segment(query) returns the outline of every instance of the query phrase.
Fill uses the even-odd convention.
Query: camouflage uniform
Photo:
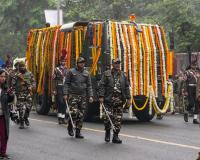
[[[108,112],[108,113],[112,113],[110,115],[111,119],[113,119],[113,123],[117,132],[119,132],[121,128],[121,124],[123,112],[123,102],[122,98],[121,85],[119,81],[120,79],[120,74],[116,73],[118,72],[113,71],[112,73],[114,82],[114,85],[112,98],[110,102],[109,101],[105,103],[105,106]],[[111,129],[111,125],[109,120],[107,116],[105,115],[105,111],[104,113],[104,120],[105,130],[109,130]]]
[[[123,112],[123,105],[125,101],[131,99],[129,85],[129,83],[124,72],[115,70],[115,69],[105,71],[101,79],[99,86],[99,97],[104,97],[105,106],[115,127],[114,135],[113,136],[113,140],[117,139],[121,144],[121,140],[119,140],[118,135],[120,131],[121,127],[122,118]],[[110,132],[111,126],[110,122],[107,116],[105,114],[104,116],[104,122],[106,133],[109,137],[110,136]]]
[[[30,72],[25,69],[24,72],[18,71],[11,77],[11,87],[14,88],[17,101],[16,105],[19,116],[20,127],[21,129],[24,128],[24,121],[26,125],[29,126],[29,122],[28,120],[29,114],[31,110],[32,106],[32,88],[35,87],[35,83],[34,78],[31,72]],[[25,67],[23,63],[21,64],[19,64],[19,68],[21,67]]]
[[[10,114],[11,120],[15,122],[15,123],[19,123],[19,119],[18,118],[16,105],[17,99],[15,94],[13,100],[13,101],[8,103],[9,108],[10,110]],[[6,70],[8,75],[6,76],[8,76],[7,81],[8,86],[12,88],[12,83],[11,85],[12,77],[15,77],[15,75],[17,71],[16,69],[7,68]]]
[[[81,70],[77,67],[69,70],[68,74],[67,74],[64,86],[64,95],[68,95],[69,96],[69,100],[70,112],[72,116],[73,122],[75,123],[76,131],[76,138],[79,138],[80,132],[80,131],[82,128],[84,116],[86,108],[87,101],[87,97],[93,97],[93,93],[91,79],[90,75],[88,71],[84,69]],[[70,119],[68,121],[68,127],[69,135],[71,135],[70,133],[72,125]],[[85,62],[85,59],[81,57],[77,60],[78,63]],[[83,138],[82,134],[81,137],[82,138]]]
[[[71,116],[72,114],[73,121],[76,125],[76,128],[81,130],[82,128],[84,116],[84,111],[85,113],[87,102],[86,104],[87,100],[85,96],[77,95],[72,95],[69,100],[70,110]]]
[[[58,111],[58,123],[60,124],[65,123],[64,120],[66,112],[66,104],[63,98],[63,89],[65,78],[67,74],[68,70],[65,66],[59,65],[61,66],[56,67],[55,70],[53,78],[54,82],[53,85],[54,83],[53,89],[56,93],[56,104]]]

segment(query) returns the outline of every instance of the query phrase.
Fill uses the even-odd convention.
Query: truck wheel
[[[149,105],[147,104],[146,108],[141,111],[138,111],[133,105],[133,111],[137,119],[142,122],[148,122],[150,121],[154,118],[155,112],[152,108],[152,113],[150,116],[149,111]],[[145,105],[144,104],[145,100],[146,102],[146,97],[144,96],[137,96],[135,99],[135,103],[139,106]]]
[[[48,100],[48,96],[46,94],[40,95],[37,94],[36,97],[36,104],[35,102],[36,106],[36,112],[41,115],[47,115],[48,114],[50,109],[50,105]]]
[[[92,121],[93,118],[97,115],[98,115],[98,113],[99,103],[97,102],[92,102],[94,103],[89,104],[91,103],[88,103],[84,116],[84,121],[88,121],[86,122]]]

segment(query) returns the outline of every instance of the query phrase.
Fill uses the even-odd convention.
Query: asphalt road
[[[84,123],[84,128],[83,132],[85,139],[81,140],[70,137],[67,134],[66,126],[58,126],[56,117],[52,116],[40,116],[35,113],[31,113],[31,127],[21,130],[15,124],[11,124],[11,128],[8,149],[8,153],[12,158],[14,160],[124,160],[179,160],[196,160],[197,156],[200,151],[200,129],[198,125],[192,125],[192,118],[189,123],[184,123],[181,115],[169,115],[160,120],[153,119],[152,122],[144,123],[139,122],[135,119],[124,119],[123,126],[120,137],[123,141],[123,144],[104,143],[104,136],[103,125],[100,121],[96,122]]]

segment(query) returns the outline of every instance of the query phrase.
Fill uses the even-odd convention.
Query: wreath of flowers
[[[119,22],[109,21],[107,26],[107,36],[109,41],[110,51],[110,60],[117,57],[122,61],[121,66],[122,70],[126,73],[130,80],[131,94],[134,107],[138,110],[143,110],[149,103],[149,111],[151,114],[153,107],[156,112],[164,113],[170,105],[172,111],[173,109],[173,91],[172,83],[167,81],[168,79],[168,71],[166,67],[166,55],[169,51],[167,46],[166,39],[163,28],[159,26],[146,24],[138,25],[142,30],[142,34],[137,32],[134,26],[126,22]],[[46,73],[48,73],[49,82],[48,85],[50,94],[52,86],[52,77],[55,67],[59,61],[61,51],[63,48],[67,50],[67,55],[66,64],[69,69],[73,64],[71,60],[74,58],[77,60],[83,49],[83,42],[87,39],[86,34],[87,28],[85,27],[76,28],[74,32],[61,33],[59,30],[60,26],[56,27],[53,27],[35,30],[31,30],[28,35],[27,42],[27,49],[26,53],[28,69],[33,73],[35,77],[38,75],[38,81],[37,90],[41,95],[44,91],[44,85],[47,79]],[[90,72],[92,75],[96,75],[98,67],[98,62],[101,56],[102,49],[103,23],[94,23],[92,24],[93,32],[92,42],[93,47],[91,48],[92,62]],[[163,109],[160,109],[155,99],[158,97],[158,68],[161,72],[162,84],[162,93],[166,100]],[[140,107],[136,105],[135,99],[133,97],[138,95],[143,95],[147,97],[143,106]],[[129,112],[132,116],[132,107]],[[159,63],[160,68],[157,67]]]

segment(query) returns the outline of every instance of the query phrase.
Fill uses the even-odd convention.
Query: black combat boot
[[[62,123],[62,118],[58,117],[58,124],[61,125]]]
[[[105,140],[106,142],[110,142],[110,130],[105,130]]]
[[[188,122],[188,113],[184,113],[184,121],[187,122]]]
[[[19,129],[24,129],[24,121],[22,120],[20,120],[20,124]]]
[[[64,117],[63,119],[62,117],[61,122],[62,120],[62,124],[67,124]]]
[[[25,118],[24,122],[25,121],[26,126],[30,126],[30,122],[29,122],[28,118]]]
[[[193,119],[193,124],[199,124],[198,120],[197,119]]]
[[[162,120],[163,119],[163,115],[159,114],[158,113],[156,119],[158,120]]]
[[[121,144],[122,142],[123,141],[119,139],[118,134],[119,133],[114,133],[113,136],[112,143]]]
[[[80,129],[76,129],[76,133],[75,137],[79,139],[83,139],[85,137],[81,134]]]
[[[70,136],[74,136],[73,128],[71,123],[69,123],[67,128],[68,130],[69,137]]]

